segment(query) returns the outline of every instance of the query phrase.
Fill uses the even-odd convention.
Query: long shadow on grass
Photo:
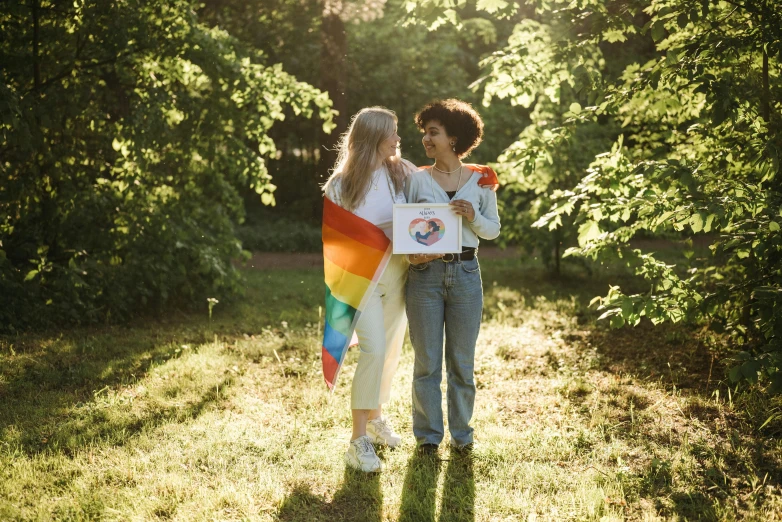
[[[291,493],[283,502],[276,518],[281,521],[288,522],[320,521],[327,522],[343,521],[350,522],[379,522],[382,518],[382,494],[380,488],[380,475],[376,473],[370,474],[346,468],[342,486],[335,494],[331,502],[327,502],[311,492],[310,487],[305,484],[299,484],[294,487]]]
[[[118,407],[97,404],[101,392],[132,384],[145,376],[153,365],[160,365],[181,355],[181,344],[205,343],[206,337],[196,333],[173,335],[170,340],[134,335],[132,330],[117,328],[91,337],[28,340],[26,346],[16,346],[16,357],[4,361],[0,382],[0,437],[9,440],[24,453],[33,454],[43,451],[58,451],[69,455],[79,448],[96,441],[102,444],[121,445],[136,433],[174,419],[195,418],[209,404],[219,399],[219,393],[213,386],[202,390],[196,398],[184,406],[152,405],[139,413],[130,411],[130,406]],[[232,379],[224,378],[218,384],[221,390],[231,385]]]
[[[782,459],[775,452],[775,440],[749,428],[744,421],[713,405],[712,394],[725,377],[725,368],[718,357],[697,340],[693,331],[682,325],[652,325],[647,319],[635,326],[610,331],[604,324],[596,324],[597,313],[585,306],[593,296],[605,294],[609,284],[619,284],[628,293],[640,291],[639,282],[625,274],[597,272],[591,277],[570,270],[558,278],[538,268],[488,264],[484,274],[487,316],[522,322],[526,319],[523,313],[511,314],[514,303],[529,308],[540,306],[545,310],[553,308],[565,316],[576,317],[576,321],[565,320],[555,328],[563,329],[571,364],[590,366],[587,370],[630,377],[628,381],[620,380],[602,398],[615,412],[606,423],[617,427],[612,436],[634,440],[633,444],[650,444],[680,448],[698,460],[705,471],[699,475],[701,491],[677,491],[672,485],[675,481],[667,462],[655,462],[642,479],[640,494],[645,497],[670,499],[667,505],[656,506],[664,516],[695,517],[699,511],[706,520],[714,518],[712,503],[720,496],[715,493],[724,489],[729,495],[750,496],[753,487],[745,484],[748,476],[767,477],[766,483],[778,487],[782,484]],[[677,425],[670,430],[650,426],[640,432],[631,432],[631,407],[640,412],[652,405],[644,392],[645,382],[664,385],[691,399],[681,412]],[[713,439],[695,443],[689,436],[689,423],[707,425],[715,435]]]
[[[782,486],[782,460],[776,452],[774,439],[750,429],[746,422],[714,405],[712,394],[724,377],[725,369],[716,356],[694,338],[694,334],[684,326],[670,325],[655,326],[645,321],[635,327],[610,331],[603,328],[592,330],[585,339],[597,355],[597,369],[607,373],[635,376],[640,382],[649,381],[662,384],[689,398],[689,403],[681,410],[682,418],[670,431],[646,429],[643,436],[647,441],[663,446],[673,446],[685,448],[700,461],[707,472],[700,477],[705,492],[718,488],[730,488],[729,484],[741,484],[749,474],[762,478],[767,475],[767,484]],[[702,491],[671,495],[675,511],[679,516],[689,517],[704,498]],[[635,398],[633,389],[640,385],[624,385],[620,383],[611,391],[612,399],[622,406],[632,402],[639,412],[650,406],[649,402]],[[728,430],[731,443],[725,443],[724,435],[700,442],[693,441],[689,436],[688,426],[692,421],[709,427],[716,433]],[[654,493],[672,494],[666,483],[661,487],[654,485],[649,490]]]
[[[471,522],[475,520],[474,508],[475,500],[475,486],[472,454],[460,454],[452,449],[445,473],[441,507],[439,521],[444,522]]]
[[[435,519],[437,483],[441,465],[441,461],[437,457],[414,454],[409,461],[404,482],[400,505],[400,522],[433,522]]]

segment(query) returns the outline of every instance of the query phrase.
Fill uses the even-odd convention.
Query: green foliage
[[[280,65],[266,66],[262,55],[241,45],[227,32],[201,23],[187,0],[157,3],[79,1],[66,8],[47,1],[5,3],[0,14],[5,36],[0,44],[2,103],[0,107],[0,177],[0,292],[5,300],[0,311],[0,329],[23,328],[61,321],[88,322],[123,318],[141,310],[161,310],[165,304],[201,304],[204,298],[236,292],[238,277],[230,262],[242,252],[232,230],[245,216],[240,190],[252,189],[266,204],[275,202],[265,159],[277,152],[269,130],[290,110],[305,117],[320,116],[329,127],[332,115],[327,95],[287,74]]]
[[[322,248],[321,231],[320,227],[301,220],[295,220],[282,217],[266,217],[261,220],[249,220],[239,228],[237,232],[244,248],[251,251],[270,252],[319,252]]]
[[[413,114],[431,100],[454,97],[468,101],[479,110],[485,126],[484,140],[469,158],[469,162],[484,163],[493,162],[506,147],[512,143],[519,130],[529,124],[529,108],[507,102],[481,107],[484,93],[480,63],[503,47],[512,32],[515,21],[467,7],[456,25],[430,21],[431,31],[419,24],[413,26],[407,9],[413,4],[404,1],[390,0],[383,17],[372,22],[356,25],[351,34],[350,46],[352,67],[349,100],[352,111],[371,104],[383,104],[395,110],[400,118],[399,131],[402,138],[402,153],[418,165],[429,164],[420,142],[421,135],[413,120]],[[430,11],[435,18],[443,12],[439,7]],[[387,42],[401,42],[390,50]]]
[[[509,97],[514,103],[534,105],[534,128],[525,130],[502,156],[500,168],[514,195],[541,194],[506,202],[506,209],[530,201],[529,218],[517,220],[521,228],[540,214],[533,226],[575,236],[578,243],[566,253],[597,259],[617,256],[648,283],[648,292],[627,294],[614,285],[599,306],[613,327],[638,324],[644,316],[655,323],[685,321],[704,324],[743,349],[728,377],[732,380],[764,378],[773,392],[782,389],[782,247],[779,235],[782,204],[778,155],[782,144],[782,70],[782,15],[775,0],[752,2],[668,0],[617,2],[610,0],[541,0],[527,3],[535,15],[518,25],[506,49],[487,60],[487,99]],[[687,264],[670,265],[653,253],[628,246],[636,236],[672,233],[690,236],[707,234],[711,254],[702,257],[686,251]],[[609,150],[593,155],[584,145],[599,146],[618,134]],[[638,51],[634,60],[612,47],[621,42]],[[593,158],[584,172],[582,161],[567,153],[578,150]],[[416,2],[429,8],[437,2]]]
[[[775,391],[782,385],[782,293],[782,247],[776,226],[782,201],[778,176],[778,151],[782,141],[779,116],[770,117],[770,107],[777,116],[781,100],[779,61],[764,73],[763,53],[776,58],[782,50],[780,16],[767,2],[746,9],[725,3],[693,10],[689,2],[653,2],[647,10],[650,20],[638,31],[649,29],[661,55],[643,65],[629,65],[620,80],[605,90],[605,102],[593,108],[596,115],[605,110],[620,122],[626,133],[608,154],[597,157],[586,175],[540,223],[547,223],[579,202],[579,219],[592,224],[596,233],[584,238],[574,253],[595,257],[611,251],[621,251],[629,266],[651,283],[649,293],[626,295],[614,287],[601,304],[612,325],[637,324],[644,315],[654,322],[686,320],[704,322],[719,333],[726,332],[736,345],[746,345],[729,374],[730,380],[769,378]],[[692,258],[686,267],[669,266],[651,254],[625,246],[638,231],[667,231],[714,234],[709,258]],[[778,87],[765,89],[764,84]]]
[[[346,111],[350,116],[365,106],[381,105],[394,110],[398,116],[403,155],[419,165],[428,163],[420,143],[421,134],[413,122],[414,112],[434,98],[460,97],[479,107],[486,126],[486,139],[468,160],[483,163],[493,161],[527,123],[529,110],[521,106],[513,107],[508,103],[498,103],[481,109],[482,85],[470,86],[481,77],[479,62],[503,46],[515,23],[474,11],[463,22],[460,30],[444,24],[436,32],[429,32],[424,27],[402,27],[406,13],[404,0],[389,0],[385,2],[341,2],[347,43],[344,56]],[[277,0],[260,3],[235,0],[210,0],[200,12],[211,22],[225,28],[245,45],[258,50],[300,78],[321,87],[321,49],[328,44],[322,34],[324,3],[312,0],[303,1]],[[319,121],[288,118],[271,129],[278,153],[267,162],[276,186],[274,215],[288,220],[298,220],[313,224],[320,221],[322,194],[317,186],[324,182],[331,168],[318,137]],[[257,201],[246,198],[249,210]]]

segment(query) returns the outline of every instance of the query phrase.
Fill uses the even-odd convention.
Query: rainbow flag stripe
[[[325,301],[325,323],[322,350],[322,363],[324,378],[329,389],[333,390],[342,364],[352,340],[357,322],[389,261],[392,251],[391,242],[381,229],[335,204],[326,197],[324,203],[322,233],[326,290]]]

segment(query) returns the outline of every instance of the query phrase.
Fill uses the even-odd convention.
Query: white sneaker
[[[345,455],[345,461],[347,465],[355,469],[367,472],[375,472],[380,470],[382,465],[368,436],[364,435],[350,442],[349,448]]]
[[[366,428],[366,433],[372,443],[377,444],[385,444],[392,448],[397,447],[401,442],[401,437],[393,429],[389,422],[383,417],[379,417],[376,419],[368,421]]]

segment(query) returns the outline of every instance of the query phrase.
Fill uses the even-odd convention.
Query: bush
[[[317,109],[328,132],[332,115],[328,96],[286,74],[278,64],[267,68],[260,54],[245,48],[223,30],[201,24],[188,1],[115,3],[90,0],[57,9],[38,3],[7,2],[0,14],[4,37],[0,45],[0,186],[0,331],[123,319],[138,313],[162,311],[166,305],[202,304],[206,297],[224,296],[239,289],[238,275],[230,263],[242,252],[233,227],[245,217],[241,191],[250,189],[265,204],[272,204],[274,188],[264,159],[277,154],[269,133],[274,122],[285,118],[285,108],[309,118]]]
[[[319,226],[310,223],[283,218],[278,218],[273,220],[244,225],[239,228],[237,233],[244,249],[252,251],[269,252],[318,252],[322,250],[321,231]]]

